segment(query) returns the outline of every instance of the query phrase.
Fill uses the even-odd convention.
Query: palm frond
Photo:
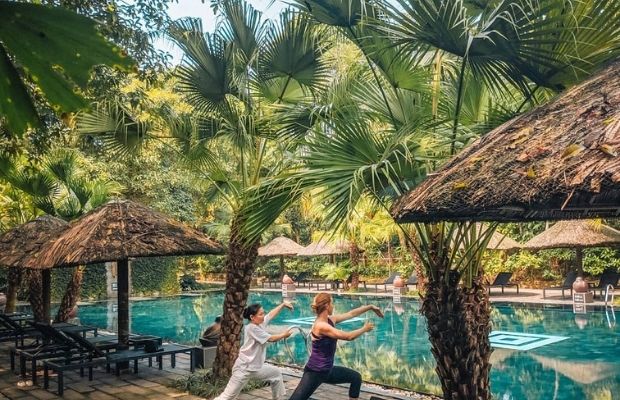
[[[281,81],[281,93],[278,99],[282,100],[287,93],[291,81],[296,82],[302,89],[313,90],[324,86],[329,76],[327,67],[321,60],[321,55],[325,48],[327,42],[321,39],[310,19],[286,9],[280,16],[279,23],[267,34],[264,51],[259,61],[260,80],[267,83],[275,79]],[[290,86],[294,90],[295,86]]]
[[[77,127],[78,132],[84,135],[89,135],[100,141],[106,149],[119,156],[133,156],[139,152],[148,136],[150,126],[146,123],[139,120],[133,116],[122,106],[118,104],[98,104],[93,111],[78,114]]]
[[[168,34],[172,39],[183,51],[186,57],[183,64],[174,71],[179,80],[179,90],[187,95],[187,101],[198,110],[206,113],[219,110],[226,105],[226,98],[228,94],[236,95],[238,91],[232,83],[230,72],[231,55],[229,43],[218,34],[204,33],[199,19],[188,18],[175,21],[167,30]]]

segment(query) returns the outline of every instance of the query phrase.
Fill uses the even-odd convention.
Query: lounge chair
[[[416,287],[417,289],[418,280],[417,275],[414,273],[412,273],[409,277],[407,281],[405,283],[405,287],[407,287],[407,288],[411,285]]]
[[[566,276],[564,281],[561,286],[557,286],[547,287],[543,288],[543,298],[546,299],[546,291],[551,290],[561,290],[562,294],[562,299],[566,298],[564,294],[565,290],[569,290],[570,295],[572,298],[572,286],[575,281],[577,277],[577,273],[574,271],[570,271]]]
[[[92,368],[97,366],[106,365],[108,372],[111,364],[116,364],[116,375],[119,376],[120,372],[119,364],[133,361],[134,365],[133,369],[136,374],[138,371],[138,361],[142,359],[149,359],[149,367],[152,358],[156,357],[159,369],[163,369],[163,356],[170,355],[172,368],[176,367],[176,354],[183,353],[188,353],[190,356],[190,372],[194,373],[194,352],[192,347],[174,344],[157,345],[155,351],[147,351],[146,347],[135,348],[128,350],[120,350],[110,353],[104,353],[81,336],[75,333],[69,333],[66,335],[71,337],[84,348],[89,350],[92,356],[79,358],[79,357],[64,359],[52,359],[44,362],[44,388],[49,389],[50,370],[57,372],[58,386],[58,395],[62,397],[64,389],[64,372],[66,371],[79,369],[82,377],[84,368],[89,368],[89,380],[92,380]],[[142,341],[141,345],[146,344]]]
[[[615,288],[619,288],[618,284],[620,277],[617,271],[613,270],[605,270],[601,276],[598,285],[592,287],[595,298],[598,289],[601,298],[606,290],[608,285],[610,285]]]
[[[367,281],[365,280],[358,279],[358,283],[363,285],[364,289],[367,289]],[[350,274],[347,279],[346,281],[347,285],[350,285],[352,282],[352,275]],[[335,286],[337,290],[340,287],[341,281],[335,281]]]
[[[512,274],[511,272],[499,272],[492,284],[488,285],[488,290],[489,296],[491,293],[491,288],[496,287],[501,287],[503,295],[505,287],[516,287],[517,295],[519,292],[519,285],[516,283],[510,281]]]
[[[26,362],[30,361],[30,367],[33,384],[36,384],[36,371],[37,361],[40,361],[52,358],[69,358],[84,354],[88,355],[93,352],[90,347],[86,348],[74,339],[73,335],[80,337],[82,340],[87,341],[99,350],[108,351],[117,347],[117,336],[98,336],[88,339],[84,338],[82,334],[87,330],[92,330],[92,327],[69,326],[64,327],[64,331],[54,326],[33,322],[32,325],[41,335],[43,344],[34,348],[20,349],[10,349],[11,365],[14,369],[14,360],[15,356],[19,356],[20,360],[20,373],[22,377],[26,378]]]
[[[382,286],[384,287],[384,291],[387,291],[387,285],[393,285],[395,277],[401,275],[399,272],[392,272],[390,276],[381,283],[375,284],[375,291],[378,292],[378,286]]]

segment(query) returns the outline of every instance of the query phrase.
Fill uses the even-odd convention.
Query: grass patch
[[[186,391],[193,395],[210,399],[215,397],[222,393],[229,380],[227,379],[220,379],[216,380],[213,378],[211,369],[200,369],[194,373],[174,381],[173,387],[182,391]],[[241,392],[246,392],[251,391],[265,386],[267,384],[263,381],[250,379]]]

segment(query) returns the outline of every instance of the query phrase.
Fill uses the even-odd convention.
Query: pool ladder
[[[613,307],[614,303],[614,287],[610,284],[606,286],[605,295],[605,309],[606,317],[609,328],[612,328],[616,326],[616,319],[614,309]]]

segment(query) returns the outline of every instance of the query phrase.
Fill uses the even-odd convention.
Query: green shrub
[[[212,377],[212,369],[201,369],[192,374],[180,378],[173,382],[172,386],[182,391],[187,392],[193,395],[209,399],[213,398],[222,393],[227,384],[228,380],[224,379],[214,380]],[[248,392],[265,386],[265,382],[257,380],[250,379],[241,392]]]
[[[178,261],[178,257],[158,257],[154,258],[143,258],[132,261],[131,266],[131,276],[132,292],[138,294],[150,295],[156,292],[163,294],[174,294],[180,291],[179,283],[177,279]]]

